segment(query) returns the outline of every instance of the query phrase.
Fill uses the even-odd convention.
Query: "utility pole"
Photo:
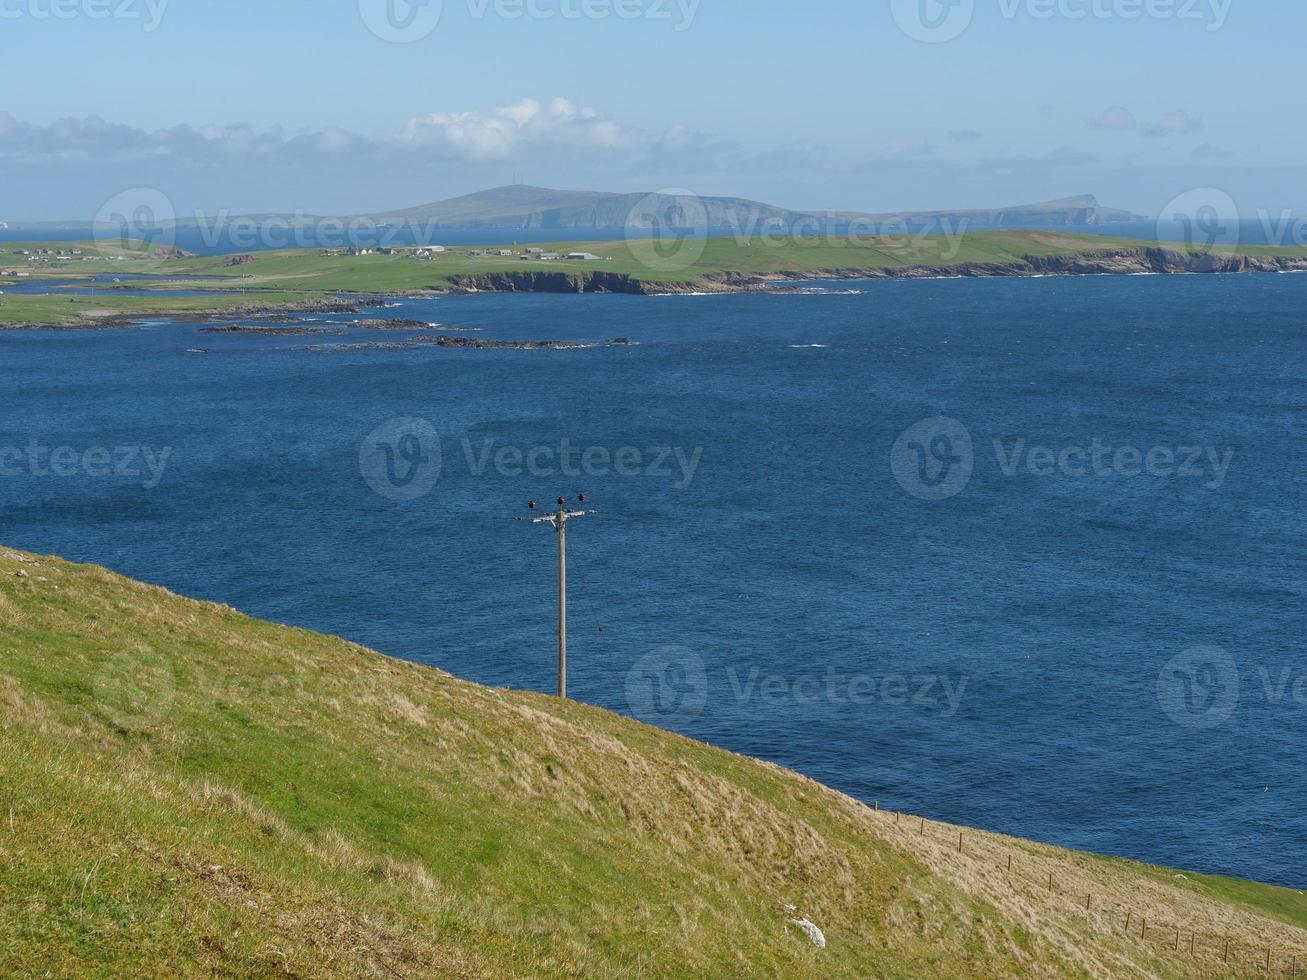
[[[556,501],[558,508],[557,512],[533,519],[532,524],[550,523],[554,528],[557,536],[558,597],[557,653],[557,695],[561,698],[567,698],[567,591],[566,568],[566,527],[569,520],[586,516],[595,511],[568,511],[566,498],[560,496]],[[535,510],[538,504],[534,500],[528,503],[529,510]],[[586,494],[578,494],[578,503],[586,502]]]

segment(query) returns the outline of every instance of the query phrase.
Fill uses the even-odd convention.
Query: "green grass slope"
[[[57,244],[80,247],[100,258],[68,264],[48,262],[20,265],[34,279],[56,279],[68,286],[97,273],[155,276],[155,281],[126,280],[102,285],[93,296],[47,295],[0,294],[0,326],[19,324],[85,326],[112,315],[133,316],[222,312],[253,303],[278,309],[322,301],[336,294],[388,295],[469,286],[481,288],[533,288],[530,284],[502,285],[506,280],[540,278],[535,288],[556,291],[578,290],[584,280],[602,276],[605,288],[624,292],[736,288],[773,278],[890,273],[927,270],[939,274],[987,274],[1044,260],[1057,260],[1080,272],[1133,271],[1150,246],[1143,241],[1048,231],[978,231],[952,235],[921,236],[762,238],[754,228],[752,236],[710,238],[665,254],[654,241],[562,242],[537,246],[563,253],[583,250],[599,257],[597,261],[524,261],[520,256],[472,255],[470,247],[453,248],[426,262],[404,254],[353,256],[306,248],[258,251],[249,263],[233,267],[231,255],[153,258],[137,243],[106,242]],[[1256,246],[1196,249],[1168,245],[1167,253],[1183,257],[1284,261],[1307,267],[1307,248]],[[125,290],[151,289],[147,297],[125,296]],[[209,278],[168,282],[166,276],[197,276]],[[211,296],[179,296],[177,291],[212,292]],[[0,277],[0,291],[19,282]],[[103,257],[121,252],[127,257],[119,263]],[[0,249],[0,268],[7,256]]]
[[[193,602],[104,570],[0,550],[0,976],[24,976],[733,977],[1253,976],[1270,950],[1275,971],[1287,971],[1294,952],[1307,967],[1307,901],[1297,892],[1168,871],[970,831],[946,826],[866,807],[793,773],[664,733],[603,711],[538,695],[486,689],[328,637],[252,620],[224,606]],[[823,950],[788,920],[802,915],[825,931]]]

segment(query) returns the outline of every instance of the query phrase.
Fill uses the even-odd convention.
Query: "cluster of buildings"
[[[7,254],[21,257],[24,262],[34,265],[48,265],[54,263],[65,263],[75,261],[124,261],[129,257],[124,255],[87,255],[82,248],[65,248],[39,247],[11,249]],[[0,269],[0,276],[25,277],[30,273],[13,269]]]
[[[520,252],[507,248],[470,248],[462,253],[470,257],[518,257],[524,261],[611,261],[611,257],[603,257],[587,252],[571,252],[565,254],[546,250],[539,247],[528,247]],[[323,255],[352,257],[376,255],[398,255],[423,260],[433,260],[442,254],[450,253],[450,249],[441,245],[398,247],[376,246],[372,247],[327,248],[322,250]]]
[[[573,252],[565,254],[549,252],[539,248],[528,248],[522,255],[523,260],[552,261],[564,260],[569,261],[611,261],[611,257],[601,257],[588,252]]]
[[[41,247],[29,249],[13,249],[11,254],[25,257],[27,262],[52,261],[71,261],[78,258],[89,261],[92,257],[83,255],[83,250],[79,248],[62,249],[58,248]]]
[[[351,247],[323,248],[320,254],[328,256],[348,256],[353,257],[375,255],[407,255],[419,258],[429,258],[435,253],[447,251],[444,246],[428,246],[407,248],[380,246],[363,247]]]

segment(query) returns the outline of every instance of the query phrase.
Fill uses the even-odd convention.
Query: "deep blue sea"
[[[484,339],[634,340],[637,344],[554,351],[394,348],[402,332],[354,330],[322,337],[215,334],[161,321],[128,331],[0,334],[0,542],[95,563],[262,617],[323,630],[487,684],[551,691],[554,671],[554,535],[523,520],[526,501],[587,492],[596,513],[570,525],[571,695],[788,766],[883,807],[1180,867],[1307,887],[1307,657],[1307,275],[849,282],[755,294],[694,297],[479,295],[405,301],[375,314],[439,322]],[[341,326],[352,317],[320,316],[309,327]]]

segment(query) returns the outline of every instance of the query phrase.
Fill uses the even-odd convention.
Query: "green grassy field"
[[[793,773],[665,733],[602,711],[540,695],[483,688],[328,637],[248,619],[228,607],[190,601],[101,569],[0,551],[0,976],[124,976],[849,977],[1260,976],[1268,949],[1276,972],[1307,960],[1307,899],[1297,892],[1101,858],[871,809]],[[789,919],[805,916],[823,930],[828,946],[819,950]]]
[[[57,326],[85,326],[122,316],[175,316],[203,312],[218,315],[250,304],[291,306],[300,303],[323,302],[333,299],[332,295],[326,293],[271,290],[254,295],[170,296],[164,291],[158,296],[136,296],[116,295],[111,289],[95,295],[44,296],[0,295],[0,323]]]
[[[301,249],[254,253],[254,263],[233,270],[224,256],[164,263],[175,271],[206,275],[234,273],[245,276],[252,285],[269,288],[297,287],[372,292],[448,287],[451,281],[467,276],[521,272],[573,274],[598,273],[626,276],[642,282],[700,284],[710,277],[938,265],[1016,262],[1029,255],[1048,256],[1115,248],[1137,248],[1139,241],[1033,232],[984,232],[951,239],[940,236],[863,239],[785,239],[776,241],[722,237],[705,240],[701,255],[696,247],[662,256],[651,240],[541,243],[532,246],[559,253],[590,252],[604,261],[527,261],[518,256],[470,256],[468,248],[453,249],[428,262],[401,256],[327,256],[319,250]]]
[[[242,301],[216,298],[211,301],[169,295],[170,291],[242,289],[254,293],[259,301],[279,305],[336,293],[391,294],[483,284],[492,276],[533,275],[576,278],[603,276],[622,281],[635,290],[714,288],[759,277],[812,275],[926,268],[944,271],[965,266],[1009,266],[1036,259],[1142,254],[1147,245],[1139,241],[1045,231],[987,231],[955,236],[905,236],[870,238],[709,239],[665,255],[653,241],[565,242],[535,246],[562,253],[582,251],[601,257],[596,261],[527,261],[518,256],[472,256],[469,248],[454,248],[427,262],[408,255],[330,255],[319,249],[294,249],[254,252],[251,263],[233,267],[230,256],[166,259],[150,258],[139,243],[82,243],[87,252],[102,256],[93,261],[21,266],[12,262],[14,245],[0,252],[0,268],[29,268],[33,277],[71,278],[102,273],[222,277],[187,282],[146,284],[159,294],[143,304],[114,293],[143,287],[139,281],[106,286],[93,303],[78,298],[0,296],[0,323],[77,323],[91,311],[166,313],[202,309],[222,310]],[[1245,247],[1219,250],[1222,255],[1307,261],[1307,248]],[[108,259],[116,253],[127,257],[122,262]],[[1176,246],[1178,253],[1202,253]],[[49,243],[68,248],[76,243]]]

